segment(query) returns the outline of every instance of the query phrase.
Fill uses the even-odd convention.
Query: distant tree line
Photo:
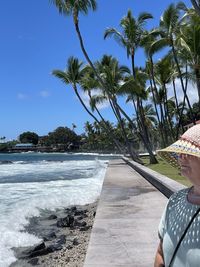
[[[32,144],[39,147],[55,148],[59,151],[70,151],[75,149],[80,151],[89,152],[119,152],[117,147],[113,140],[103,128],[99,124],[95,122],[91,123],[87,121],[84,126],[85,132],[79,135],[75,133],[76,124],[73,124],[71,129],[67,127],[58,127],[53,131],[44,136],[40,136],[34,132],[27,131],[20,134],[17,140],[6,142],[0,144],[0,152],[7,152],[17,144]],[[114,125],[107,121],[107,126],[111,131],[115,131],[116,135],[117,142],[123,142],[123,137],[121,133],[119,125]],[[130,135],[130,130],[128,126],[129,125],[125,125],[126,130]],[[104,124],[103,120],[100,124]],[[5,136],[4,138],[1,140],[5,140]]]

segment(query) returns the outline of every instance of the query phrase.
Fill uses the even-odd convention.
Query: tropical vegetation
[[[129,153],[133,160],[142,163],[138,155],[141,144],[149,154],[151,163],[158,163],[153,151],[168,145],[176,140],[183,132],[187,124],[191,123],[195,124],[200,117],[200,4],[198,0],[191,1],[194,8],[188,7],[182,2],[170,4],[161,16],[159,24],[156,28],[147,31],[146,22],[154,17],[150,13],[144,12],[135,17],[130,9],[119,23],[119,29],[112,26],[105,29],[104,38],[114,38],[116,42],[124,47],[126,56],[130,59],[131,68],[120,64],[119,60],[111,55],[105,54],[98,60],[93,62],[85,48],[84,41],[80,30],[79,13],[87,14],[90,10],[95,11],[98,3],[94,0],[51,0],[62,15],[72,15],[75,28],[86,63],[73,56],[67,60],[66,70],[54,70],[53,75],[72,88],[86,112],[93,118],[94,124],[87,123],[86,130],[90,135],[91,147],[96,141],[96,134],[100,131],[103,139],[107,139],[114,148],[123,153]],[[107,119],[102,114],[98,106],[106,100],[117,120],[117,131]],[[146,62],[145,66],[136,66],[135,56],[139,48],[144,49]],[[132,104],[133,109],[131,113],[127,112],[119,100],[121,98]],[[81,90],[87,93],[90,100],[90,107],[86,106],[81,96]],[[189,97],[189,90],[196,90],[197,96],[196,102],[192,103]],[[159,60],[155,60],[156,56],[159,51],[165,51]],[[94,125],[96,129],[93,133]]]

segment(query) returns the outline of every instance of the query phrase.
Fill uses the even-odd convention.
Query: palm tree
[[[88,68],[86,67],[85,69],[83,66],[83,62],[80,62],[77,58],[71,57],[68,59],[67,66],[67,67],[65,71],[58,70],[54,70],[52,73],[54,76],[58,78],[63,82],[68,85],[69,84],[71,84],[74,91],[79,100],[86,111],[99,125],[100,123],[100,122],[96,116],[91,112],[82,99],[79,93],[77,86],[77,84],[81,83],[81,82],[83,78],[87,72]],[[118,141],[112,135],[113,141],[118,148],[121,153],[123,153],[123,150]],[[106,127],[106,125],[104,125],[105,131],[107,131],[108,134],[111,135],[110,131]]]
[[[138,18],[137,19],[133,17],[131,11],[129,10],[126,16],[120,21],[120,25],[122,29],[122,32],[117,31],[115,28],[109,28],[105,31],[104,38],[105,39],[112,36],[114,37],[116,41],[126,49],[128,58],[130,55],[131,57],[132,69],[132,74],[134,78],[136,78],[135,63],[135,53],[138,48],[140,45],[144,32],[145,34],[144,27],[145,23],[147,19],[153,18],[151,14],[143,12],[144,13],[139,14]],[[147,142],[145,146],[147,146],[150,154],[150,159],[152,163],[157,162],[150,148],[152,146]],[[137,103],[138,108],[141,105],[139,104],[140,100],[138,96]],[[129,87],[132,82],[133,81],[129,81]],[[143,120],[141,118],[141,124],[143,124]],[[145,143],[147,140],[145,137],[144,141]],[[141,115],[141,111],[137,114]],[[127,116],[123,113],[126,117],[127,119]],[[120,111],[122,112],[121,108]]]
[[[51,0],[56,6],[61,14],[66,15],[73,15],[73,19],[75,27],[79,40],[82,51],[87,61],[93,70],[98,80],[102,87],[106,90],[108,95],[109,95],[109,100],[112,96],[110,95],[109,88],[105,87],[107,86],[104,82],[102,78],[97,71],[95,67],[90,59],[88,54],[84,46],[83,40],[79,27],[79,21],[78,17],[80,12],[87,14],[89,9],[91,9],[95,10],[96,8],[96,1],[94,0],[71,0],[73,1],[67,0]],[[137,161],[141,163],[142,162],[138,157],[134,151],[132,151],[132,158]],[[118,104],[115,102],[117,116],[120,116],[117,106]]]
[[[79,24],[79,13],[87,14],[91,8],[94,12],[96,10],[97,6],[96,0],[50,0],[58,9],[59,13],[63,15],[71,15],[73,16],[73,20],[75,27],[76,33],[77,33],[81,49],[87,61],[93,70],[100,83],[104,86],[103,81],[94,66],[85,48],[82,36],[80,31]]]
[[[171,83],[171,78],[173,73],[173,69],[171,64],[171,60],[169,56],[168,55],[158,61],[155,67],[155,70],[156,80],[162,90],[163,94],[163,99],[162,97],[165,116],[165,120],[164,122],[165,126],[168,125],[170,130],[167,132],[168,136],[171,136],[170,144],[175,138],[175,134],[173,129],[172,122],[169,115],[168,105],[167,104],[168,99],[167,92],[168,94],[167,85]]]
[[[179,39],[178,38],[179,42],[181,49],[182,47],[182,54],[186,56],[187,56],[187,64],[191,67],[194,72],[194,75],[196,79],[197,88],[199,100],[199,110],[200,108],[200,17],[195,14],[197,13],[193,13],[189,11],[190,18],[186,20],[185,24],[181,27]]]
[[[80,95],[77,86],[77,84],[80,83],[85,74],[85,69],[83,66],[83,62],[80,62],[77,58],[71,57],[68,59],[67,66],[67,67],[65,71],[59,70],[53,70],[52,74],[66,84],[71,84],[76,95],[84,108],[87,112],[93,119],[99,123],[98,119],[97,119],[87,107]]]
[[[158,101],[159,97],[158,89],[157,87],[155,75],[155,71],[153,59],[153,52],[155,51],[151,51],[152,44],[156,41],[156,37],[148,32],[149,31],[146,31],[141,41],[141,45],[144,49],[147,58],[146,63],[146,71],[148,75],[150,85],[149,87],[149,91],[152,95],[152,102],[153,102],[156,113],[158,124],[158,129],[161,139],[161,147],[166,147],[168,143],[167,142],[167,135],[168,135],[165,130],[164,119],[164,113],[161,101]]]
[[[117,60],[114,58],[110,56],[104,55],[101,60],[96,62],[95,66],[99,73],[100,73],[103,80],[103,84],[106,86],[102,88],[100,83],[98,87],[102,89],[103,96],[106,96],[109,102],[114,114],[116,117],[121,128],[125,141],[128,151],[132,157],[136,159],[136,161],[142,163],[142,162],[138,157],[132,146],[132,145],[127,136],[127,134],[124,126],[123,121],[121,114],[122,109],[121,108],[118,103],[117,98],[117,94],[121,85],[120,85],[123,80],[125,76],[123,75],[128,74],[130,74],[130,69],[125,66],[120,66]]]
[[[121,19],[120,24],[121,29],[122,27],[122,32],[117,31],[117,29],[113,28],[109,28],[105,31],[104,36],[104,40],[105,38],[113,36],[117,42],[125,48],[127,52],[127,57],[131,56],[132,66],[132,71],[134,78],[135,76],[135,53],[139,46],[144,32],[144,26],[147,19],[153,18],[153,16],[149,13],[144,12],[139,14],[138,18],[134,18],[132,15],[131,10],[128,10],[128,11],[127,15],[123,18]]]
[[[123,114],[127,119],[132,127],[134,131],[138,133],[146,148],[150,156],[150,163],[155,164],[153,163],[157,163],[157,161],[153,153],[152,146],[149,136],[149,130],[146,124],[145,125],[144,111],[143,104],[142,100],[146,100],[147,98],[147,92],[145,89],[147,78],[147,74],[141,69],[135,68],[135,78],[132,77],[134,76],[130,76],[120,88],[118,93],[123,95],[127,95],[127,102],[131,101],[133,104],[135,111],[136,116],[137,124],[139,128],[139,133],[138,131],[135,127],[134,123],[132,121],[127,115],[123,113]]]
[[[147,127],[151,129],[155,128],[155,127],[157,123],[156,117],[156,113],[154,109],[153,108],[152,104],[146,104],[144,107],[144,113],[145,123]]]
[[[164,12],[160,20],[160,24],[159,28],[155,29],[151,32],[152,35],[159,36],[159,40],[158,38],[155,42],[154,41],[151,47],[150,52],[152,54],[158,51],[167,46],[171,48],[171,52],[172,52],[176,67],[178,72],[178,76],[180,80],[183,93],[186,100],[191,113],[191,117],[192,117],[194,124],[195,122],[194,117],[192,112],[192,108],[187,94],[185,86],[184,87],[183,75],[181,71],[181,67],[178,58],[178,54],[176,44],[176,38],[180,33],[181,22],[180,17],[180,6],[183,10],[184,8],[186,9],[185,5],[182,3],[176,4],[178,5],[170,4],[169,6]]]

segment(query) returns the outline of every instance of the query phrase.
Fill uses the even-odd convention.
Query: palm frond
[[[69,15],[71,13],[72,9],[69,9],[66,4],[65,0],[50,0],[50,2],[54,4],[57,8],[60,14],[67,15]]]
[[[71,0],[50,0],[58,9],[59,13],[63,14],[64,15],[71,15],[75,10],[77,14],[80,12],[86,14],[88,13],[89,9],[91,9],[94,11],[95,11],[97,7],[97,3],[96,0],[75,0],[77,1]]]
[[[189,11],[188,10],[188,9],[184,2],[181,1],[177,3],[176,8],[185,12]]]
[[[152,19],[153,18],[152,14],[145,12],[141,12],[143,13],[140,13],[137,20],[139,25],[143,24],[147,19]]]
[[[52,73],[55,77],[59,78],[63,83],[68,84],[70,83],[70,81],[67,74],[66,73],[66,72],[56,69],[57,70],[53,70]]]
[[[155,41],[154,41],[149,49],[149,56],[151,56],[157,52],[164,48],[170,44],[169,40],[166,38],[161,38],[163,39],[159,39]]]

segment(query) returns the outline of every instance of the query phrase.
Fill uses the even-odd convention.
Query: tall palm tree
[[[114,140],[115,138],[115,143],[118,143],[118,146],[122,148],[123,147],[120,143],[115,136],[117,136],[116,135],[113,129],[109,127],[108,128],[108,123],[102,115],[98,107],[98,104],[102,104],[103,102],[107,100],[106,96],[102,94],[102,95],[98,93],[99,94],[93,94],[92,92],[99,88],[99,86],[101,86],[96,78],[94,73],[91,67],[90,66],[86,66],[85,70],[86,70],[84,77],[81,80],[80,84],[82,89],[88,94],[90,101],[90,106],[93,113],[95,110],[101,119],[101,127],[104,126],[104,128],[107,128],[107,132]]]
[[[125,73],[126,74],[130,74],[130,69],[125,66],[120,66],[117,60],[111,56],[104,55],[101,60],[96,62],[95,65],[96,68],[101,75],[103,82],[104,86],[102,87],[100,83],[99,85],[99,89],[100,87],[102,91],[104,96],[106,96],[115,115],[117,119],[119,124],[121,125],[121,129],[123,134],[128,151],[132,157],[133,158],[135,158],[138,162],[142,163],[142,162],[138,157],[133,148],[131,143],[128,138],[127,135],[123,122],[123,120],[121,114],[121,110],[122,110],[118,103],[117,96],[118,91],[121,85],[120,85],[124,78]]]
[[[91,112],[87,107],[80,95],[77,86],[77,84],[81,82],[81,80],[85,73],[85,70],[83,66],[83,62],[80,62],[77,58],[71,57],[68,59],[67,66],[67,67],[65,71],[59,70],[53,70],[52,74],[66,84],[71,84],[76,95],[84,108],[87,112],[94,120],[98,121],[98,120]]]
[[[181,83],[181,87],[188,106],[194,123],[195,123],[194,117],[192,112],[192,108],[184,85],[183,76],[178,58],[178,55],[176,43],[176,39],[177,37],[180,33],[181,22],[180,17],[180,6],[183,10],[185,7],[183,3],[180,3],[176,5],[174,4],[170,4],[169,6],[164,12],[160,20],[160,24],[159,28],[153,30],[150,34],[158,36],[160,37],[152,44],[150,51],[152,53],[158,51],[167,46],[170,47],[173,55],[179,78]]]
[[[101,77],[97,71],[87,52],[85,48],[84,42],[80,31],[79,24],[79,13],[87,14],[91,8],[94,12],[96,10],[97,6],[96,0],[50,0],[58,9],[59,13],[63,15],[71,15],[73,16],[73,20],[75,27],[76,33],[77,33],[81,49],[87,61],[93,70],[100,83],[104,86],[103,81]]]
[[[139,46],[145,32],[144,27],[145,23],[147,19],[154,18],[151,14],[143,12],[144,13],[139,14],[138,18],[134,18],[132,15],[131,11],[129,10],[127,14],[124,18],[122,18],[120,22],[120,26],[123,30],[120,32],[114,28],[109,28],[105,31],[104,36],[104,40],[108,37],[114,37],[117,42],[122,45],[126,49],[127,55],[131,57],[132,70],[132,74],[134,78],[136,78],[135,63],[135,53]],[[148,150],[150,153],[150,160],[155,163],[157,162],[150,148],[150,144],[149,145],[147,141],[146,146],[149,146]],[[138,96],[137,103],[138,108],[141,105],[139,104],[140,100]],[[143,124],[143,120],[141,118],[141,124]],[[130,86],[131,82],[129,82]]]
[[[187,55],[187,62],[188,64],[194,72],[194,74],[196,78],[196,82],[199,100],[199,110],[200,108],[200,17],[195,14],[197,13],[194,13],[190,12],[189,22],[188,18],[182,27],[181,27],[179,39],[178,39],[180,46],[182,49],[182,54]]]
[[[51,0],[56,6],[61,14],[66,15],[73,15],[73,19],[75,27],[79,40],[82,51],[87,61],[93,70],[100,83],[102,87],[104,87],[107,92],[108,96],[109,94],[109,100],[112,96],[110,94],[109,88],[107,88],[107,86],[104,82],[102,78],[99,74],[92,62],[88,54],[85,49],[83,40],[79,27],[79,13],[81,12],[85,14],[87,14],[89,10],[90,9],[95,10],[96,8],[96,1],[94,0]],[[141,163],[143,163],[142,162],[134,151],[132,151],[132,158],[137,161]],[[116,112],[118,117],[120,117],[120,114],[117,108],[117,104],[115,100]]]
[[[147,19],[153,18],[153,16],[149,13],[144,12],[139,14],[138,18],[134,18],[132,15],[131,10],[128,10],[128,11],[127,15],[123,18],[122,18],[120,22],[120,28],[121,26],[122,30],[120,33],[117,29],[113,28],[109,28],[105,31],[104,36],[104,40],[108,37],[114,37],[116,41],[126,49],[128,58],[130,56],[131,56],[132,66],[132,71],[134,78],[135,76],[135,53],[138,48],[139,48],[140,44],[144,31],[144,26]]]
[[[139,127],[139,133],[138,131],[130,118],[124,114],[125,116],[128,120],[134,131],[138,133],[142,141],[150,156],[150,163],[155,164],[153,163],[157,163],[157,161],[153,153],[153,151],[149,133],[149,130],[145,122],[143,103],[142,100],[146,100],[147,98],[147,92],[145,89],[147,77],[147,74],[141,69],[136,68],[135,71],[135,78],[132,77],[134,76],[130,76],[120,88],[119,92],[118,93],[123,95],[127,95],[127,102],[131,101],[132,102],[135,109],[136,118],[138,127]]]
[[[149,84],[150,82],[149,90],[152,95],[152,102],[153,102],[156,113],[158,124],[158,129],[161,139],[161,147],[166,147],[168,143],[167,142],[167,138],[168,132],[167,134],[165,130],[164,119],[164,113],[161,101],[158,101],[159,97],[158,90],[155,78],[155,71],[153,59],[153,53],[154,51],[151,52],[151,48],[152,44],[156,41],[156,37],[148,32],[149,31],[146,31],[141,41],[141,45],[144,49],[147,58],[146,63],[146,71],[149,77]]]
[[[169,56],[168,55],[166,56],[157,62],[155,68],[156,80],[162,90],[163,94],[163,105],[165,113],[165,119],[164,124],[169,126],[168,134],[171,138],[170,142],[174,141],[175,137],[174,128],[173,130],[172,122],[169,115],[168,105],[167,104],[168,98],[168,94],[167,85],[171,83],[171,77],[173,73],[173,69],[171,64],[171,60]]]

